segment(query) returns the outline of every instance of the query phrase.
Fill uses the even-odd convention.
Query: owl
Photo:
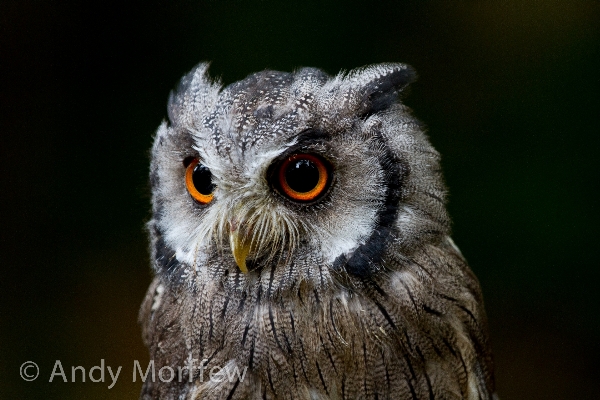
[[[421,124],[399,98],[416,74],[407,64],[375,64],[331,77],[316,68],[303,68],[291,73],[265,70],[225,87],[207,75],[207,64],[201,64],[183,78],[168,100],[168,119],[158,128],[151,152],[152,217],[148,224],[154,279],[143,302],[139,317],[151,361],[140,397],[145,399],[495,399],[492,360],[480,285],[452,239],[438,152],[431,146]]]

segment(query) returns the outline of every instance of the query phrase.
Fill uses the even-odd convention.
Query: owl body
[[[330,77],[317,69],[305,68],[292,73],[263,71],[225,88],[209,79],[203,63],[184,78],[169,100],[169,119],[158,130],[152,150],[151,179],[153,194],[153,218],[148,224],[155,277],[140,311],[145,341],[156,369],[170,368],[173,372],[145,382],[141,398],[148,399],[493,399],[493,373],[481,293],[478,282],[451,239],[438,153],[431,147],[420,125],[397,97],[414,78],[414,72],[404,64],[381,64]]]

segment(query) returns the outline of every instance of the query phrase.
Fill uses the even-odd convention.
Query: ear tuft
[[[213,82],[207,73],[209,63],[200,63],[180,80],[176,88],[170,94],[168,102],[168,116],[170,124],[175,126],[193,123],[194,116],[200,115],[197,112],[210,101],[215,93],[219,90],[220,86],[219,82]]]
[[[360,86],[360,100],[359,113],[363,118],[383,110],[389,107],[397,101],[398,95],[401,92],[411,83],[416,79],[416,73],[413,68],[405,64],[379,64],[362,68],[356,72],[352,72],[349,76],[354,82]]]

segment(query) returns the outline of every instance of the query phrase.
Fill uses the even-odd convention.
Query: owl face
[[[438,155],[406,108],[396,102],[397,96],[415,76],[412,70],[403,64],[376,65],[331,78],[319,70],[306,68],[293,73],[264,71],[224,88],[206,76],[207,64],[201,64],[183,79],[169,100],[169,121],[159,126],[152,152],[151,176],[154,218],[149,224],[156,270],[172,279],[190,281],[201,275],[239,282],[264,274],[269,274],[269,290],[287,290],[303,280],[316,287],[330,281],[337,274],[365,277],[385,268],[384,255],[389,246],[401,247],[407,252],[423,243],[438,240],[448,232],[448,221],[444,208],[444,190],[439,171]]]

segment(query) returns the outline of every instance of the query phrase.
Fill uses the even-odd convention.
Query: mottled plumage
[[[411,68],[402,64],[379,64],[331,77],[316,69],[304,68],[292,73],[262,71],[224,88],[206,76],[207,64],[201,64],[185,77],[168,102],[169,121],[159,127],[152,150],[151,176],[153,216],[148,225],[155,277],[140,312],[144,338],[157,370],[168,365],[176,372],[193,360],[196,367],[205,358],[206,369],[182,370],[182,379],[146,381],[141,398],[185,399],[493,399],[493,371],[480,285],[451,239],[438,153],[431,147],[421,125],[398,100],[398,95],[415,77]],[[295,154],[315,154],[329,169],[327,188],[316,200],[297,202],[285,196],[274,181],[279,163]],[[186,165],[193,157],[212,173],[212,199],[206,205],[193,199],[185,185]],[[244,379],[209,379],[211,367],[247,369]]]

